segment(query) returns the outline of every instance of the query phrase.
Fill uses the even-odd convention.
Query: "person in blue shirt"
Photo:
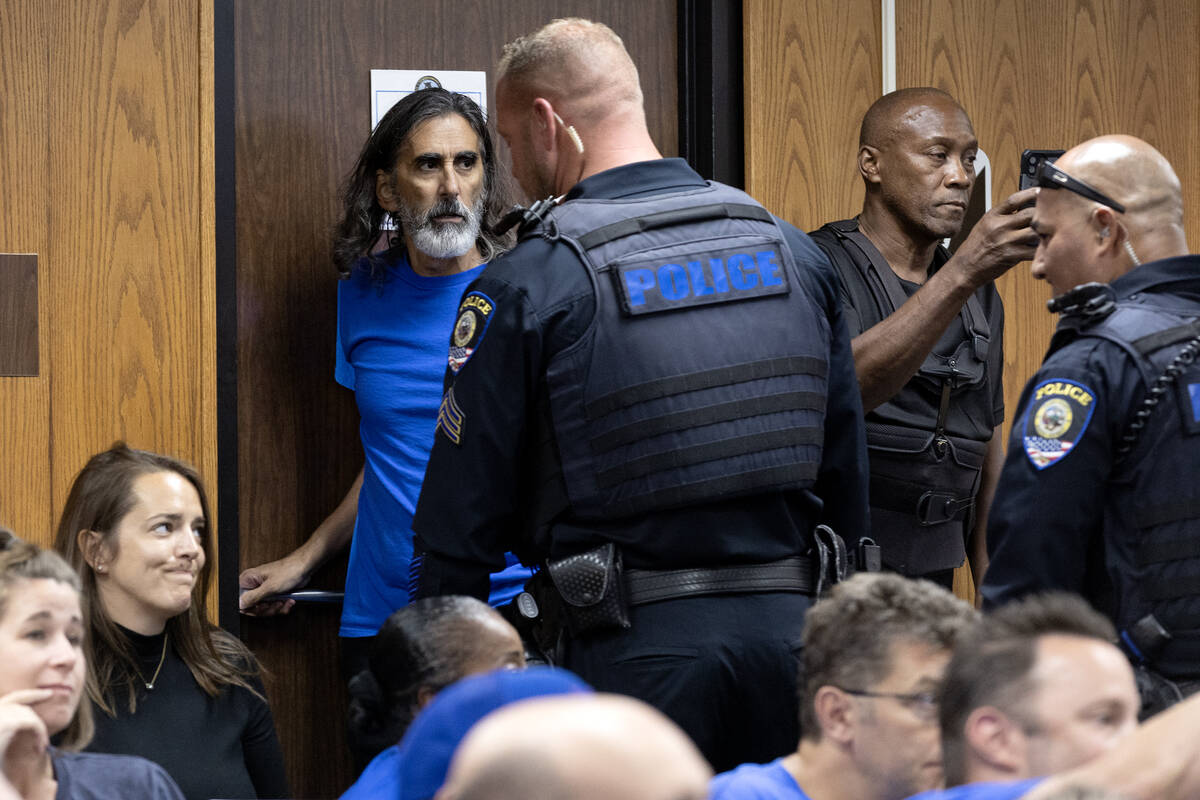
[[[1111,795],[1129,800],[1182,800],[1200,795],[1200,698],[1192,698],[1137,727],[1138,697],[1131,668],[1114,644],[1115,632],[1111,623],[1076,596],[1065,593],[1035,594],[990,612],[972,634],[961,639],[947,668],[938,700],[947,788],[923,793],[910,800],[1100,800]]]
[[[711,769],[685,734],[660,712],[635,699],[619,695],[573,693],[532,699],[501,708],[474,726],[457,749],[438,800],[681,800],[706,800]]]
[[[348,679],[363,669],[370,639],[392,612],[408,602],[409,567],[413,552],[411,522],[433,439],[455,313],[462,291],[504,247],[486,228],[503,206],[494,149],[481,109],[472,99],[437,88],[411,93],[390,109],[370,136],[345,186],[344,215],[337,229],[332,253],[340,275],[335,379],[356,393],[365,465],[342,502],[300,547],[281,559],[245,570],[240,577],[242,611],[263,616],[289,611],[294,601],[269,599],[305,584],[317,567],[350,545],[341,629],[344,674]],[[511,555],[495,576],[490,599],[494,605],[509,601],[530,575]],[[381,238],[387,237],[387,249],[375,253]],[[395,224],[395,234],[386,231],[389,218]]]
[[[501,669],[465,677],[438,693],[417,715],[399,743],[385,750],[376,757],[355,783],[341,796],[340,800],[371,800],[382,797],[404,800],[431,800],[444,782],[454,753],[460,742],[477,722],[503,706],[536,697],[592,692],[591,688],[576,676],[565,670],[536,665],[526,670]]]
[[[900,800],[911,794],[942,785],[942,767],[938,733],[936,692],[955,643],[973,628],[978,615],[971,607],[934,583],[887,574],[860,574],[838,585],[809,611],[804,627],[801,705],[801,739],[796,752],[766,764],[749,763],[715,777],[711,785],[711,800]]]
[[[477,599],[459,596],[445,596],[417,601],[394,611],[374,638],[369,655],[369,667],[351,679],[349,724],[364,756],[375,757],[379,752],[398,743],[418,712],[442,689],[468,675],[500,669],[521,669],[526,666],[523,644],[516,630],[497,612]]]

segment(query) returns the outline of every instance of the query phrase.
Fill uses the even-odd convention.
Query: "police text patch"
[[[441,431],[450,441],[457,445],[461,444],[464,416],[456,401],[451,387],[444,395],[438,411],[437,422],[437,430]]]
[[[787,273],[779,249],[768,243],[741,248],[701,252],[663,262],[653,261],[632,263],[618,266],[613,272],[624,315],[637,315],[704,305],[742,300],[789,292]]]
[[[1052,466],[1066,457],[1085,432],[1095,407],[1095,393],[1085,385],[1069,380],[1049,380],[1039,384],[1033,391],[1023,423],[1023,446],[1028,459],[1038,471]]]
[[[477,348],[485,333],[495,306],[492,300],[482,293],[473,291],[467,294],[462,300],[451,335],[448,362],[449,369],[455,374],[459,372]]]

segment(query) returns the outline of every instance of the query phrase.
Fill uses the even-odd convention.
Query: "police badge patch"
[[[1065,458],[1086,430],[1095,406],[1095,393],[1083,384],[1067,380],[1051,380],[1042,382],[1035,388],[1023,424],[1023,444],[1027,457],[1036,469],[1041,470],[1052,466]]]
[[[495,306],[491,299],[479,292],[470,292],[463,299],[460,305],[457,318],[452,331],[448,359],[448,366],[452,373],[457,374],[470,358],[482,339]]]

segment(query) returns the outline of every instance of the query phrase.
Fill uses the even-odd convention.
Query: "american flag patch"
[[[1033,388],[1023,422],[1023,447],[1029,461],[1038,470],[1046,469],[1062,461],[1080,440],[1089,423],[1096,404],[1096,394],[1084,384],[1069,379],[1055,379],[1041,382]]]

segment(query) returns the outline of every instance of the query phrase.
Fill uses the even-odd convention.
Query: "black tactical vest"
[[[1167,294],[1143,293],[1118,303],[1111,316],[1055,339],[1056,346],[1079,337],[1098,337],[1117,344],[1132,358],[1147,389],[1146,399],[1134,408],[1123,429],[1136,440],[1128,452],[1118,456],[1105,492],[1104,555],[1115,608],[1110,610],[1127,646],[1170,678],[1200,678],[1200,369],[1193,355],[1200,346],[1200,322],[1195,304]],[[1170,640],[1151,634],[1160,626]],[[1191,354],[1180,355],[1191,344]]]
[[[582,519],[602,520],[735,497],[812,487],[821,462],[830,334],[827,317],[801,283],[790,251],[771,215],[744,192],[714,183],[707,188],[630,200],[574,199],[550,212],[535,232],[573,244],[590,273],[596,304],[594,319],[578,341],[552,357],[547,369],[551,417],[571,512]]]
[[[960,566],[965,557],[965,542],[988,443],[950,434],[943,428],[950,405],[978,404],[973,413],[987,419],[992,416],[991,391],[979,390],[986,385],[990,330],[980,299],[973,293],[960,313],[962,331],[952,326],[928,355],[910,382],[926,385],[928,395],[939,399],[928,406],[928,429],[885,423],[886,414],[868,413],[865,420],[870,461],[872,535],[882,547],[882,558],[887,567],[912,576]],[[844,220],[827,224],[811,234],[837,269],[866,331],[886,318],[909,298],[896,275],[871,242],[858,229],[857,220]],[[950,255],[939,246],[934,263],[940,267]],[[888,402],[877,410],[886,412]]]

